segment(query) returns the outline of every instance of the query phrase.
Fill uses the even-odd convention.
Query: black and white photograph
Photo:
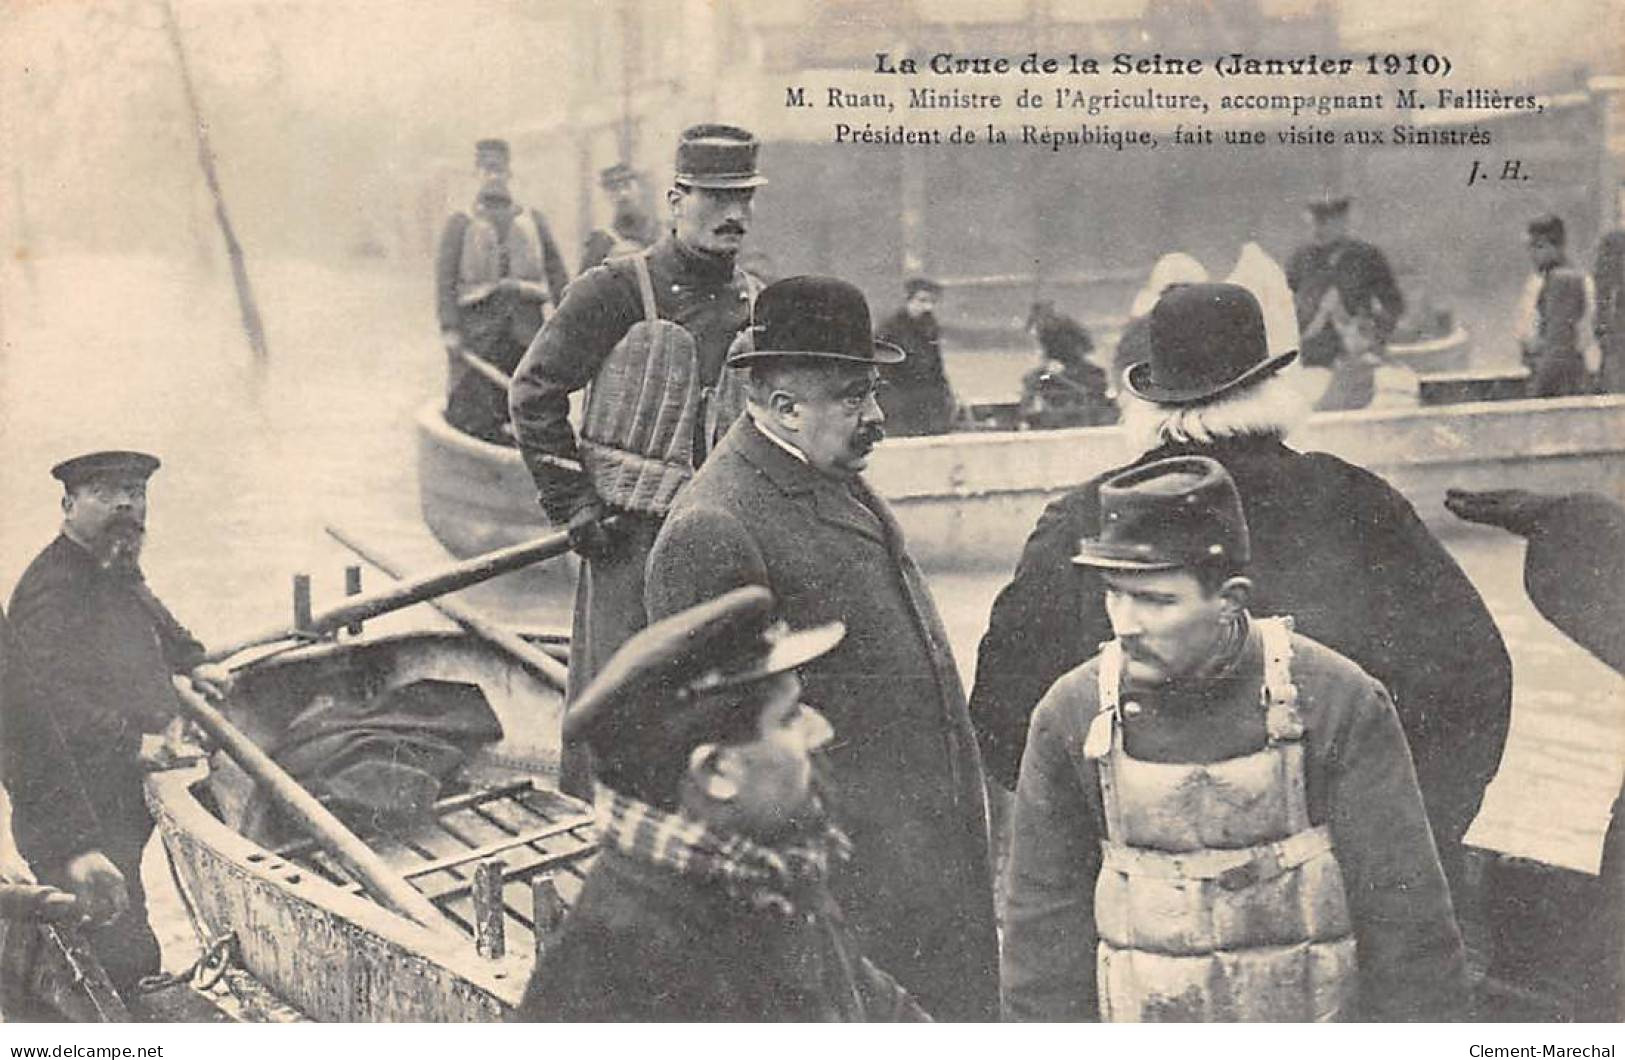
[[[1434,1024],[1426,1053],[1475,1057],[1614,1057],[1625,990],[1625,0],[0,0],[0,1019],[13,1056],[181,1056],[287,1045],[286,1032],[204,1024],[1269,1023],[1268,1044],[1372,1052],[1423,1038],[1331,1038],[1304,1023]],[[485,1037],[301,1038],[422,1057],[526,1042],[514,1025]],[[1205,1049],[1203,1037],[1136,1030],[1094,1048]]]

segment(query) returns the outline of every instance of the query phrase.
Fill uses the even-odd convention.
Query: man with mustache
[[[230,676],[219,666],[203,663],[204,647],[175,619],[146,585],[139,563],[146,522],[146,484],[160,460],[144,453],[108,450],[75,457],[51,469],[64,488],[62,533],[27,567],[11,598],[12,651],[5,677],[3,775],[13,802],[13,830],[18,848],[42,882],[69,891],[93,926],[87,938],[117,990],[126,994],[141,977],[159,971],[159,947],[147,920],[139,862],[153,825],[142,796],[143,772],[174,764],[161,732],[177,714],[171,675],[189,673],[198,690],[217,698],[229,690]]]
[[[613,212],[610,226],[592,231],[585,242],[579,272],[584,273],[608,259],[640,251],[656,242],[660,234],[658,225],[646,210],[643,195],[643,182],[638,173],[625,163],[616,163],[600,172],[600,187],[611,201]]]
[[[644,252],[609,261],[574,280],[556,312],[534,339],[515,373],[510,400],[514,431],[551,523],[568,528],[583,562],[572,627],[570,670],[573,689],[584,686],[614,650],[644,625],[643,584],[645,559],[674,494],[705,458],[706,452],[743,405],[739,381],[723,370],[728,347],[749,319],[756,283],[735,264],[752,220],[754,194],[766,181],[757,171],[758,142],[748,130],[707,123],[687,128],[678,143],[667,236]],[[584,795],[589,781],[584,760],[572,745],[566,748],[565,788]],[[571,394],[589,386],[579,440],[569,418]]]
[[[661,618],[742,585],[766,585],[777,599],[779,617],[797,627],[841,620],[848,634],[837,648],[802,668],[806,700],[829,718],[838,733],[828,752],[839,818],[854,842],[855,858],[832,884],[862,949],[939,1020],[982,1021],[997,1019],[997,957],[983,777],[962,689],[943,624],[889,508],[861,479],[870,454],[884,434],[876,392],[881,367],[901,360],[902,350],[874,340],[868,306],[854,285],[825,277],[793,277],[766,287],[757,301],[751,344],[736,351],[729,363],[749,370],[748,407],[675,503],[650,555],[646,595],[651,620]]]
[[[1467,985],[1460,937],[1399,720],[1385,688],[1349,660],[1292,630],[1291,618],[1251,616],[1250,540],[1236,484],[1217,460],[1191,454],[1157,460],[1115,475],[1099,486],[1099,519],[1073,559],[1102,578],[1114,641],[1054,683],[1034,712],[1017,788],[1003,957],[1006,1015],[1025,1020],[1204,1021],[1448,1020],[1466,1015]]]
[[[830,893],[829,876],[850,853],[850,844],[825,812],[813,756],[832,737],[829,721],[802,700],[795,670],[830,652],[844,635],[838,621],[794,632],[773,620],[770,592],[750,585],[653,624],[629,640],[567,712],[566,729],[595,748],[600,852],[571,915],[537,967],[516,1018],[555,1021],[886,1021],[925,1018],[892,979],[863,958]]]

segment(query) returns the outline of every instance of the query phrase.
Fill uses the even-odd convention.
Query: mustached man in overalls
[[[1291,630],[1290,620],[1249,616],[1248,531],[1235,485],[1221,465],[1206,457],[1182,455],[1126,471],[1102,485],[1099,536],[1084,539],[1075,562],[1099,569],[1116,638],[1051,688],[1035,712],[1018,785],[1002,974],[1006,1017],[1033,1020],[1189,1021],[1448,1020],[1465,1014],[1467,992],[1462,945],[1400,724],[1386,690],[1349,660]]]

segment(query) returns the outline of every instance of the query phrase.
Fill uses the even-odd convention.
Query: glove
[[[1447,490],[1444,503],[1448,510],[1464,520],[1499,527],[1526,537],[1535,530],[1546,510],[1560,498],[1554,496],[1517,489],[1481,491],[1471,491],[1451,488]]]
[[[617,549],[620,538],[606,522],[605,507],[599,503],[591,503],[584,506],[571,517],[568,523],[568,533],[573,550],[589,561],[601,561],[612,557]]]
[[[0,919],[42,922],[54,922],[73,919],[78,916],[79,904],[74,895],[49,886],[15,883],[0,883]]]
[[[110,924],[124,914],[129,908],[129,895],[124,876],[100,850],[91,850],[73,857],[66,866],[67,884],[87,919],[95,926]]]

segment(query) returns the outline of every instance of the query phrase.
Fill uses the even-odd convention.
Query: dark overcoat
[[[905,309],[899,309],[884,321],[875,333],[879,340],[895,344],[905,352],[905,360],[884,370],[884,378],[890,386],[880,395],[887,433],[897,436],[911,436],[943,433],[951,429],[955,400],[944,366],[939,327],[934,315],[913,318]]]
[[[1242,498],[1252,542],[1253,610],[1260,615],[1292,615],[1299,631],[1352,660],[1391,691],[1412,752],[1422,792],[1447,872],[1501,759],[1511,714],[1511,663],[1502,638],[1476,589],[1402,496],[1378,477],[1328,454],[1296,452],[1271,435],[1224,439],[1208,446],[1164,445],[1139,457],[1136,466],[1175,454],[1194,453],[1214,457],[1232,474]],[[1112,635],[1099,574],[1071,563],[1080,538],[1099,533],[1099,484],[1111,471],[1049,505],[1029,538],[1012,581],[999,593],[980,649],[971,709],[989,769],[1006,785],[1013,785],[1033,706],[1056,679],[1089,658]]]
[[[202,661],[203,647],[155,597],[142,579],[103,571],[87,550],[60,535],[26,569],[11,598],[12,653],[7,667],[1,764],[13,805],[13,832],[18,848],[43,881],[62,885],[64,867],[76,855],[100,849],[123,874],[131,896],[130,912],[89,938],[115,984],[123,989],[141,974],[157,970],[157,945],[147,924],[139,870],[140,856],[153,826],[142,796],[143,772],[138,757],[142,734],[160,732],[177,711],[171,674],[184,673]]]
[[[540,962],[514,1019],[522,1021],[595,1022],[871,1022],[920,1020],[924,1016],[892,978],[879,971],[856,950],[825,890],[822,910],[799,910],[790,914],[752,908],[718,887],[610,849],[601,852],[559,937]]]
[[[839,619],[848,631],[838,648],[802,669],[805,700],[826,714],[836,731],[828,756],[833,771],[835,816],[855,842],[855,858],[835,880],[835,891],[865,954],[893,976],[938,1020],[991,1020],[997,1015],[996,949],[983,776],[949,642],[922,575],[908,554],[890,511],[860,480],[824,476],[766,437],[747,417],[738,421],[675,504],[650,556],[647,595],[651,620],[666,616],[744,584],[762,584],[773,591],[781,616],[795,629]]]

